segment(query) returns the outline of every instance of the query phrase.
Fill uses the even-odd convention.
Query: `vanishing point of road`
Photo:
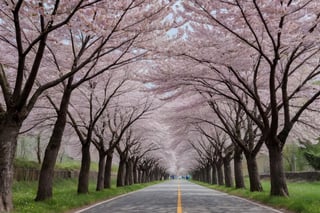
[[[108,200],[78,211],[75,213],[155,213],[280,213],[282,212],[238,197],[233,196],[197,185],[185,180],[171,180],[145,188],[144,189]]]

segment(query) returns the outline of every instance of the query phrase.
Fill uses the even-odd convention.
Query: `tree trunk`
[[[197,172],[196,170],[197,181],[201,181],[201,170],[198,168]]]
[[[218,184],[219,185],[224,185],[224,178],[222,166],[224,166],[220,163],[219,162],[216,166],[217,170]]]
[[[117,187],[119,187],[124,186],[124,182],[125,168],[125,162],[120,156],[119,169],[118,167],[117,182]]]
[[[111,181],[112,171],[112,167],[113,153],[108,153],[106,159],[105,167],[104,184],[104,188],[111,188]]]
[[[10,120],[4,116],[0,122],[0,212],[8,212],[13,209],[12,194],[13,174],[14,170],[13,165],[14,157],[16,152],[17,144],[17,139],[21,125],[21,123],[18,123],[11,119]]]
[[[152,173],[152,177],[151,181],[154,181],[159,180],[159,175],[160,177],[159,170],[156,168],[152,170],[151,175]]]
[[[136,184],[138,183],[138,176],[137,163],[134,162],[133,167],[133,183]]]
[[[134,177],[133,170],[133,164],[132,160],[129,160],[128,163],[128,171],[127,169],[128,177],[128,185],[132,185],[134,183],[134,179],[133,175]]]
[[[205,167],[206,177],[206,183],[211,184],[211,166],[209,164]]]
[[[130,171],[129,172],[130,168],[129,161],[126,161],[125,164],[125,169],[126,167],[125,171],[126,169],[125,176],[125,180],[124,183],[125,181],[125,185],[129,185]]]
[[[85,144],[82,144],[82,153],[81,164],[78,182],[78,191],[77,189],[78,194],[85,194],[89,192],[89,182],[90,166],[91,162],[90,149],[90,142],[86,142]]]
[[[145,183],[146,181],[146,172],[147,171],[143,170],[141,172],[141,182],[139,183]]]
[[[143,177],[142,175],[143,179],[143,183],[147,183],[148,175],[147,170],[144,170],[143,173]]]
[[[259,173],[256,159],[256,155],[254,155],[250,153],[245,153],[245,157],[246,157],[248,171],[249,177],[250,187],[250,191],[263,191],[262,185],[261,185]]]
[[[211,173],[212,182],[210,182],[214,185],[216,185],[218,183],[217,176],[217,172],[216,165],[215,164],[211,164],[211,171],[212,175]]]
[[[235,182],[235,186],[237,189],[241,188],[245,188],[244,177],[243,178],[242,161],[242,153],[243,151],[237,146],[235,146],[234,159],[234,170]]]
[[[154,174],[155,172],[155,177],[154,181],[159,181],[161,179],[161,175],[159,169],[155,169]]]
[[[149,177],[148,182],[150,182],[154,181],[156,175],[154,170],[149,170]]]
[[[147,169],[146,172],[146,178],[145,183],[149,183],[151,180],[151,174],[150,169]]]
[[[201,182],[205,182],[206,180],[205,181],[206,177],[206,172],[204,168],[201,168],[201,179],[200,177],[201,181]]]
[[[99,151],[99,164],[97,180],[96,191],[100,191],[104,189],[104,185],[105,169],[105,160],[106,156],[104,152],[103,151]]]
[[[65,89],[60,105],[60,109],[57,114],[57,119],[48,144],[45,151],[45,155],[43,161],[40,172],[37,194],[35,201],[40,201],[48,199],[52,197],[53,178],[54,174],[54,169],[58,154],[61,144],[62,138],[66,124],[66,120],[69,102],[72,91],[71,89]],[[73,80],[69,80],[70,85]]]
[[[139,168],[138,170],[138,183],[142,183],[143,179],[143,173]]]
[[[230,162],[231,162],[231,157],[227,156],[224,158],[223,159],[224,163],[223,164],[224,170],[225,186],[228,187],[233,187],[233,181]]]
[[[270,176],[271,188],[270,195],[275,196],[289,196],[288,188],[287,187],[285,175],[283,167],[283,164],[282,149],[276,144],[267,145],[269,153],[270,172]]]
[[[37,145],[36,150],[37,160],[40,165],[41,165],[42,161],[41,156],[41,137],[40,132],[37,136]]]

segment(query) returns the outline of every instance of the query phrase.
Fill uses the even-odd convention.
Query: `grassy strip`
[[[36,182],[18,182],[14,183],[13,192],[15,212],[18,213],[44,213],[42,212],[50,213],[65,212],[69,210],[95,203],[96,202],[110,198],[133,191],[141,189],[145,187],[156,183],[156,182],[144,184],[137,184],[129,186],[121,187],[117,188],[115,187],[98,192],[95,191],[95,184],[93,181],[90,185],[90,194],[80,195],[76,194],[77,188],[77,180],[73,179],[62,179],[56,181],[54,185],[54,194],[53,198],[47,201],[41,202],[35,202],[34,199],[36,194],[37,184]]]
[[[67,160],[61,163],[56,163],[55,169],[67,170],[80,170],[81,164],[81,162],[76,160]],[[40,169],[40,164],[37,162],[21,158],[16,158],[14,161],[14,165],[15,167],[26,168],[31,168]],[[91,162],[90,169],[92,171],[98,171],[98,163],[94,162]],[[118,166],[113,165],[112,168],[112,172],[117,172]]]
[[[284,197],[270,196],[270,181],[262,181],[262,185],[264,190],[263,192],[250,192],[249,189],[241,189],[229,188],[222,186],[217,186],[195,181],[192,181],[198,184],[203,186],[221,191],[234,195],[252,200],[258,201],[267,205],[274,207],[278,209],[286,209],[294,212],[305,213],[320,213],[320,182],[288,182],[288,186],[290,197]],[[249,186],[248,181],[245,185]]]

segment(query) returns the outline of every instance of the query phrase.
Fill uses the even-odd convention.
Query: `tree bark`
[[[153,181],[161,180],[160,179],[160,173],[158,169],[156,167],[152,172],[153,175],[151,176],[153,177],[152,180]]]
[[[202,182],[206,182],[206,172],[205,168],[201,168],[201,180]]]
[[[105,166],[104,184],[104,188],[111,188],[112,182],[111,184],[112,171],[112,167],[113,153],[107,153],[106,161]]]
[[[86,144],[82,144],[82,153],[81,164],[78,182],[78,191],[77,189],[78,194],[85,194],[89,192],[89,182],[90,166],[91,160],[90,151],[90,147],[91,143],[89,142],[84,143]]]
[[[247,163],[248,173],[249,174],[250,190],[251,192],[256,191],[263,191],[262,185],[261,185],[259,173],[256,159],[256,155],[254,155],[250,153],[245,153],[245,155]]]
[[[271,190],[270,193],[271,196],[285,196],[285,197],[289,196],[288,188],[287,187],[285,175],[283,167],[283,163],[282,150],[279,146],[278,144],[273,144],[271,143],[267,145],[269,153],[270,173]]]
[[[145,182],[146,183],[147,183],[151,181],[151,174],[149,169],[147,169],[145,173],[146,174],[145,179],[146,177]]]
[[[41,165],[42,161],[41,156],[41,137],[40,132],[37,136],[37,145],[36,150],[37,160],[40,165]]]
[[[145,183],[146,181],[146,172],[147,171],[143,170],[141,171],[141,175],[140,179],[141,177],[141,182],[139,183]]]
[[[52,197],[53,178],[54,174],[54,169],[58,154],[61,144],[62,138],[66,124],[67,112],[72,90],[71,88],[66,88],[64,92],[60,105],[60,109],[59,109],[56,122],[51,136],[48,144],[45,151],[45,155],[43,161],[40,172],[37,194],[35,201],[40,201],[48,199]],[[72,82],[72,79],[70,79],[68,85],[69,87]]]
[[[118,166],[117,182],[117,187],[119,187],[124,186],[124,182],[125,168],[125,162],[120,156],[119,168]]]
[[[142,183],[143,179],[142,180],[143,176],[142,178],[143,175],[143,173],[139,168],[138,170],[138,183]]]
[[[205,167],[206,179],[206,183],[211,184],[211,166],[209,164]]]
[[[211,176],[212,180],[212,184],[215,185],[218,183],[217,176],[217,171],[216,166],[217,165],[213,164],[211,166],[211,171],[212,175]]]
[[[106,156],[104,152],[102,151],[100,151],[99,154],[99,162],[98,173],[97,180],[96,191],[100,191],[104,189],[105,170],[105,162]]]
[[[129,181],[130,177],[129,178],[130,174],[130,170],[129,172],[130,168],[129,161],[126,161],[125,164],[125,171],[126,169],[125,176],[125,182],[124,180],[125,184],[125,185],[129,185]]]
[[[129,166],[130,170],[129,183],[129,185],[133,185],[134,183],[134,177],[133,166],[133,162],[132,161],[128,162],[130,163],[130,168]]]
[[[223,164],[224,170],[225,186],[228,187],[233,187],[233,181],[230,162],[231,162],[231,157],[227,156],[224,158],[223,159],[224,163]]]
[[[134,179],[133,175],[134,177],[133,170],[133,164],[132,160],[129,160],[127,163],[128,166],[127,167],[126,172],[127,170],[126,175],[127,181],[127,185],[132,185],[134,183]]]
[[[216,166],[217,170],[218,184],[219,185],[224,185],[224,178],[222,166],[224,165],[222,163],[218,163]]]
[[[3,115],[0,121],[0,212],[10,212],[13,208],[12,195],[13,173],[14,172],[13,163],[16,151],[17,145],[17,139],[21,126],[21,122],[18,122],[13,119],[7,118],[10,116]]]
[[[133,183],[136,184],[140,182],[137,180],[139,180],[138,175],[137,164],[138,163],[134,162],[133,167]]]
[[[242,153],[243,151],[237,146],[235,146],[234,159],[234,170],[235,182],[235,186],[237,189],[241,188],[245,188],[244,177],[243,178],[242,161]]]

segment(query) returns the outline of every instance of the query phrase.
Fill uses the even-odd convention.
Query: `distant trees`
[[[234,150],[235,164],[237,164],[237,159],[241,158],[243,153],[246,159],[249,177],[250,185],[250,191],[262,191],[262,186],[261,186],[256,158],[264,142],[262,138],[258,136],[259,132],[257,126],[255,126],[253,122],[245,113],[240,105],[231,101],[222,102],[218,103],[214,101],[210,101],[209,104],[211,108],[217,116],[220,124],[215,123],[214,125],[218,126],[220,128],[228,134],[234,145]],[[239,168],[235,168],[235,170],[239,170]],[[256,109],[252,109],[253,112]]]
[[[314,104],[320,96],[319,88],[314,84],[319,74],[319,62],[315,59],[319,54],[319,45],[317,41],[319,14],[314,8],[318,3],[314,1],[306,1],[302,0],[295,3],[288,1],[261,3],[256,1],[250,2],[233,1],[232,3],[221,1],[212,2],[188,1],[183,4],[188,12],[182,14],[192,22],[193,34],[204,33],[214,39],[204,40],[203,47],[214,52],[212,56],[202,54],[204,50],[185,53],[196,62],[208,68],[214,76],[203,76],[195,80],[198,86],[203,86],[204,90],[214,97],[223,97],[237,102],[258,128],[269,151],[271,182],[271,195],[289,196],[286,184],[282,158],[282,150],[292,129],[302,116],[305,111],[312,110]],[[249,108],[252,104],[258,108],[254,114]],[[244,94],[249,99],[243,99]],[[300,18],[303,13],[305,18]],[[197,43],[201,45],[198,39]]]
[[[78,193],[88,193],[89,183],[89,176],[91,160],[90,154],[90,150],[91,144],[93,140],[94,130],[97,123],[103,116],[112,99],[117,96],[121,94],[120,90],[124,83],[125,83],[126,79],[122,79],[112,88],[110,85],[113,80],[114,80],[111,75],[109,78],[105,79],[106,81],[104,84],[100,83],[98,86],[96,82],[89,82],[89,86],[88,91],[82,91],[82,94],[87,101],[87,106],[86,108],[82,101],[82,109],[81,111],[74,107],[73,110],[79,119],[78,124],[73,114],[68,111],[68,116],[81,144],[81,153],[82,151],[81,160],[81,167],[79,176],[78,187]],[[100,90],[104,94],[99,96],[94,94],[94,92]],[[77,102],[80,103],[79,101],[81,94],[77,95]],[[89,112],[84,113],[84,107]]]
[[[45,96],[50,97],[57,114],[56,120],[42,165],[38,193],[36,200],[43,200],[52,197],[52,173],[60,146],[66,123],[69,102],[72,97],[72,92],[86,82],[95,78],[106,71],[114,72],[121,67],[131,62],[136,62],[143,56],[147,56],[149,49],[146,45],[150,40],[150,35],[159,36],[165,34],[169,25],[162,19],[171,11],[166,9],[172,4],[168,1],[129,1],[109,2],[102,0],[89,1],[85,0],[43,2],[18,0],[19,1],[1,1],[0,24],[1,28],[0,39],[0,50],[7,53],[0,56],[0,84],[1,88],[0,107],[0,194],[0,212],[9,211],[13,208],[11,188],[12,187],[13,161],[17,143],[17,138],[22,126],[39,99]],[[52,88],[57,89],[59,84],[63,91],[60,97],[51,95],[48,91]]]
[[[163,50],[163,53],[172,57],[157,63],[153,67],[158,76],[153,76],[154,71],[150,70],[149,81],[157,85],[152,89],[159,93],[166,93],[170,95],[167,99],[175,99],[180,96],[188,100],[185,94],[200,92],[208,102],[221,103],[233,102],[234,106],[239,106],[247,118],[255,135],[254,140],[254,148],[250,147],[249,153],[255,155],[263,143],[268,150],[270,162],[271,188],[270,194],[278,196],[289,196],[284,173],[282,150],[297,124],[309,125],[314,121],[303,119],[309,111],[318,112],[317,105],[320,95],[318,80],[320,72],[319,68],[319,38],[319,12],[314,8],[319,6],[317,1],[300,0],[295,2],[289,1],[270,2],[250,1],[203,1],[192,0],[183,2],[181,8],[177,10],[177,20],[182,19],[185,25],[179,28],[177,36],[180,36],[176,48],[169,51]],[[230,122],[224,113],[222,119]],[[191,109],[193,101],[188,105]],[[255,184],[259,192],[259,184]]]

